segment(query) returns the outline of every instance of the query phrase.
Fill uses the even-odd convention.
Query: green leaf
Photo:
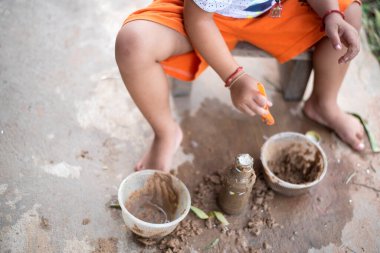
[[[213,248],[218,244],[220,239],[218,238],[217,238],[213,240],[209,245],[205,247],[205,251],[206,250]]]
[[[376,9],[374,10],[375,16],[375,24],[378,31],[380,28],[380,11]]]
[[[110,208],[114,208],[121,209],[121,208],[117,199],[112,199],[111,201],[110,199],[109,206]]]
[[[191,209],[195,214],[198,218],[203,219],[208,219],[209,217],[204,211],[194,206],[189,207],[191,208]]]
[[[367,123],[359,114],[355,113],[349,113],[352,115],[358,118],[361,123],[363,126],[368,137],[371,147],[372,151],[375,152],[375,153],[380,152],[380,147],[377,142],[374,136],[371,132]]]
[[[221,212],[217,211],[213,211],[213,212],[215,216],[222,224],[226,226],[230,224],[229,223],[225,217]]]
[[[320,135],[315,131],[311,130],[309,131],[308,131],[305,133],[306,137],[317,143],[320,143],[321,139]]]

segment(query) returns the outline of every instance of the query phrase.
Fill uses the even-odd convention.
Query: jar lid
[[[245,166],[249,166],[253,165],[254,161],[254,159],[248,154],[240,154],[236,156],[236,161],[235,159],[236,165]]]

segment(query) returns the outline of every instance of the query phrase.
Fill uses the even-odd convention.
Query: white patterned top
[[[226,16],[236,18],[253,18],[258,16],[264,13],[270,9],[277,2],[274,0],[193,0],[200,8],[207,12],[214,12]]]

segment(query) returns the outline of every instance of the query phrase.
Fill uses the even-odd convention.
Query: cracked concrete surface
[[[48,1],[2,0],[0,4],[0,233],[0,252],[140,252],[144,249],[133,240],[131,232],[126,229],[118,211],[110,210],[107,205],[124,177],[131,173],[134,164],[148,147],[152,134],[149,127],[124,88],[114,60],[114,42],[116,34],[124,18],[135,9],[145,6],[149,1]],[[273,87],[267,91],[274,99],[275,112],[283,123],[269,130],[233,110],[228,94],[214,72],[209,69],[195,83],[190,97],[173,99],[172,103],[177,117],[189,132],[187,141],[176,154],[174,168],[187,163],[206,171],[208,162],[202,160],[201,145],[203,145],[199,127],[195,122],[215,124],[219,119],[215,113],[222,110],[232,123],[235,119],[248,128],[252,124],[253,139],[261,139],[280,131],[290,130],[304,132],[312,125],[322,134],[324,147],[332,165],[323,185],[302,198],[289,200],[277,195],[273,205],[273,215],[280,224],[284,224],[291,230],[297,228],[305,231],[301,242],[293,242],[279,234],[273,235],[280,243],[271,243],[274,252],[282,252],[286,249],[313,252],[380,252],[380,193],[354,183],[380,188],[380,157],[369,153],[355,154],[325,128],[305,122],[298,103],[284,103]],[[380,141],[380,112],[379,108],[380,88],[380,67],[364,42],[362,51],[351,65],[338,101],[345,110],[358,112],[368,120],[376,138]],[[278,88],[280,77],[277,63],[271,59],[239,59],[249,73],[266,83]],[[285,202],[293,203],[292,220],[287,220],[288,215],[283,208]],[[317,195],[336,202],[316,204],[313,199]],[[238,129],[232,130],[226,134],[226,139],[241,134]],[[302,213],[304,206],[312,208],[314,216]],[[343,183],[352,172],[357,172],[350,184]],[[324,237],[323,229],[326,224],[331,230],[328,238]],[[221,153],[228,141],[217,141]],[[317,233],[308,232],[307,228],[320,233],[321,238],[312,237]],[[261,140],[252,144],[256,151],[260,146]],[[296,222],[311,218],[309,224]],[[210,128],[210,135],[219,132]],[[143,252],[154,251],[146,248]],[[330,222],[325,224],[321,220]]]

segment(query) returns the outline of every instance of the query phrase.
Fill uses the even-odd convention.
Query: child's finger
[[[262,95],[258,92],[254,98],[253,99],[255,103],[256,101],[256,104],[262,107],[265,107],[267,105],[268,101],[268,99],[264,96]]]
[[[347,51],[345,58],[346,62],[350,61],[358,54],[360,49],[359,48],[358,44],[354,44],[350,45]]]
[[[360,51],[355,48],[350,46],[345,54],[341,57],[340,58],[338,61],[340,63],[346,63],[350,61],[358,54],[358,52]]]
[[[345,54],[339,59],[339,63],[343,63],[344,62],[346,63],[350,61],[359,53],[360,49],[360,41],[356,31],[347,31],[343,36],[342,40],[345,44],[347,46],[347,50]]]
[[[342,45],[339,34],[337,27],[329,28],[331,27],[326,27],[326,33],[329,38],[332,45],[336,50],[340,50],[342,49]]]
[[[242,112],[247,114],[253,117],[254,116],[257,114],[246,105],[242,105],[240,109]]]
[[[251,101],[253,102],[246,105],[249,107],[250,111],[251,110],[257,114],[261,116],[268,114],[268,111],[264,108],[259,105],[253,101]]]

